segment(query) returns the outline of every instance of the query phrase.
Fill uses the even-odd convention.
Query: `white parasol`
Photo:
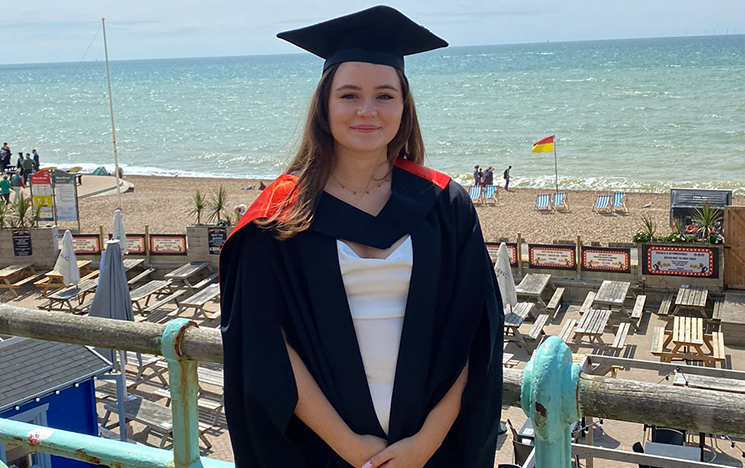
[[[65,285],[76,284],[80,281],[80,273],[77,264],[73,243],[72,233],[68,230],[66,230],[63,237],[62,247],[54,268],[58,272],[62,275]]]
[[[496,263],[494,269],[498,282],[503,302],[505,312],[510,311],[517,303],[516,289],[511,269],[509,252],[505,243],[501,243],[498,251]]]

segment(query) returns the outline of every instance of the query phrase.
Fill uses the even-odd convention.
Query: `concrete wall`
[[[14,264],[30,262],[34,263],[37,271],[48,270],[53,268],[58,256],[58,231],[56,227],[48,228],[32,228],[28,229],[31,237],[32,256],[15,256],[14,253],[12,233],[12,229],[6,229],[0,230],[0,268]]]

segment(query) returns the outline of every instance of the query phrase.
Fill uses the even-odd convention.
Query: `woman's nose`
[[[377,111],[374,100],[372,99],[363,99],[360,103],[360,105],[357,110],[358,116],[369,116],[374,115]]]

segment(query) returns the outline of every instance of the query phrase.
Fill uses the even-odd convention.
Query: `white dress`
[[[383,430],[388,433],[392,394],[405,311],[413,262],[413,250],[411,238],[407,237],[386,259],[361,258],[344,242],[337,240],[337,247],[340,267],[362,359],[372,399],[377,416]]]

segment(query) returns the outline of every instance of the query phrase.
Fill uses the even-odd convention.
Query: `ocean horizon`
[[[497,175],[512,164],[513,187],[554,188],[554,154],[531,154],[532,143],[555,133],[560,188],[663,192],[672,187],[726,188],[745,195],[745,133],[744,112],[745,34],[659,38],[451,47],[407,58],[407,70],[425,142],[428,166],[444,172],[467,184],[474,165],[495,166]],[[206,177],[273,178],[282,172],[297,146],[310,96],[320,76],[322,61],[308,54],[127,60],[110,61],[119,162],[126,174],[169,175]],[[43,165],[114,168],[105,64],[95,62],[0,65],[0,102],[6,110],[0,120],[0,140],[8,142],[13,152],[39,150]]]

